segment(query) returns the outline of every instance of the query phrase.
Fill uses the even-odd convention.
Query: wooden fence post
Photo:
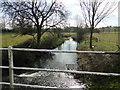
[[[12,90],[14,88],[13,83],[14,85],[14,78],[13,74],[14,76],[13,67],[13,54],[12,47],[10,46],[8,47],[8,51],[9,63],[9,75],[10,87]]]

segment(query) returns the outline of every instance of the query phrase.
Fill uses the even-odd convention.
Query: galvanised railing
[[[24,70],[39,71],[54,72],[66,73],[79,74],[95,75],[111,76],[120,76],[120,74],[116,73],[110,73],[94,72],[83,71],[67,70],[51,69],[34,68],[20,67],[14,67],[13,58],[13,51],[29,51],[33,52],[31,51],[35,52],[33,51],[42,52],[49,52],[64,53],[82,53],[86,54],[84,53],[88,54],[86,53],[97,54],[120,54],[120,52],[114,52],[98,51],[84,51],[68,50],[53,50],[39,49],[35,49],[19,48],[14,48],[10,46],[7,48],[0,48],[0,50],[8,50],[9,64],[9,66],[0,66],[0,68],[4,68],[9,69],[9,77],[10,83],[4,82],[0,82],[0,84],[5,85],[10,85],[10,88],[14,89],[14,86],[21,86],[25,87],[38,88],[59,88],[57,87],[42,86],[36,85],[30,85],[24,84],[14,83],[14,69],[19,70]]]

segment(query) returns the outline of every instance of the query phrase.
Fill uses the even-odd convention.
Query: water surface
[[[18,75],[21,76],[25,77],[23,78],[18,78],[17,76],[15,81],[21,83],[30,84],[34,84],[43,86],[47,86],[63,88],[85,88],[84,84],[80,83],[79,84],[79,80],[73,78],[75,77],[71,74],[62,73],[48,72],[39,71],[39,72],[28,73],[28,72]],[[41,58],[36,64],[34,62],[35,67],[39,67],[40,64],[40,67],[44,68],[55,69],[67,70],[69,68],[65,65],[73,64],[77,65],[77,54],[75,53],[52,53],[52,57],[50,58],[45,59]],[[77,44],[78,43],[72,40],[74,39],[70,38],[68,39],[70,40],[66,40],[62,45],[55,49],[56,50],[76,50]]]

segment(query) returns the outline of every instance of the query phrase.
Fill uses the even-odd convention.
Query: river
[[[28,74],[28,72],[18,75],[19,77],[15,77],[15,82],[20,83],[37,85],[46,86],[56,87],[63,88],[85,88],[85,86],[82,82],[81,84],[80,81],[76,79],[73,78],[75,77],[71,74],[62,73],[46,72],[41,71],[37,72],[29,72]],[[39,62],[39,64],[35,64],[34,63],[35,67],[40,67],[37,65],[39,65],[43,68],[56,69],[67,70],[68,68],[67,64],[68,65],[73,65],[77,66],[77,54],[75,53],[52,53],[52,57],[51,58],[47,58],[47,60],[40,59]],[[60,46],[55,49],[56,50],[76,50],[77,44],[78,43],[72,40],[74,39],[70,38],[68,39],[70,40],[67,40]],[[76,68],[75,66],[74,70]],[[22,75],[23,78],[21,78]]]

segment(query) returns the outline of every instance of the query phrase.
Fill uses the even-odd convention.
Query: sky
[[[68,20],[69,25],[72,26],[77,26],[76,23],[77,16],[78,18],[79,16],[79,20],[81,21],[85,20],[83,18],[79,4],[79,0],[58,0],[61,2],[65,5],[65,7],[70,13]],[[112,26],[118,26],[118,7],[116,10],[107,17],[101,22],[98,24],[97,28],[101,27]],[[120,0],[116,0],[114,1],[119,2]],[[109,0],[109,2],[113,1],[115,0]],[[2,15],[1,13],[0,15]]]
[[[81,11],[79,4],[79,0],[59,0],[65,5],[66,9],[69,9],[67,10],[71,12],[69,20],[68,20],[71,26],[76,26],[76,16],[78,15],[81,20],[84,20],[82,14],[80,13]],[[101,27],[112,26],[118,26],[118,7],[116,10],[107,17],[101,22],[98,24],[97,28]],[[117,2],[117,5],[120,0],[108,0],[106,1],[113,2],[113,1]]]

